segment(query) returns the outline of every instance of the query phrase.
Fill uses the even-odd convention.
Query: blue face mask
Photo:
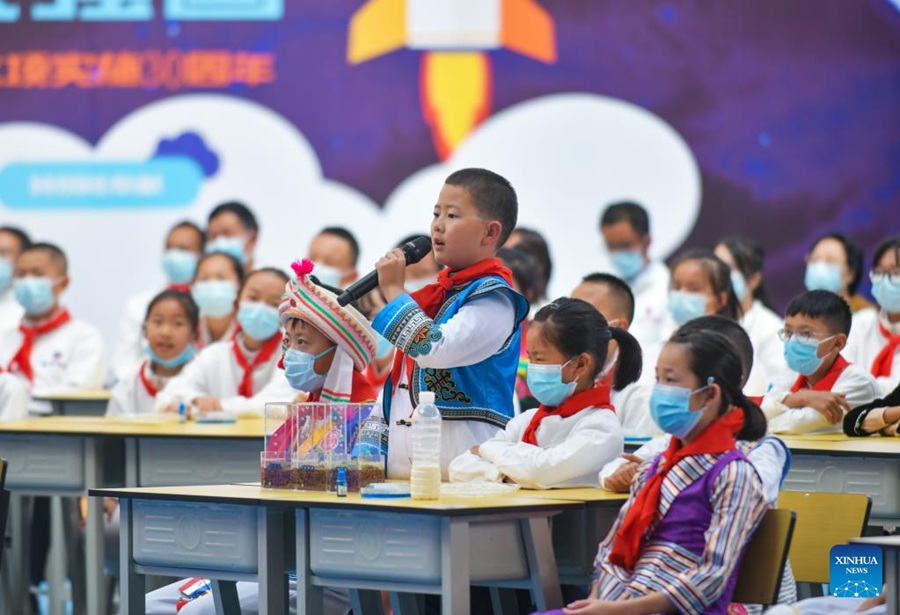
[[[319,263],[314,264],[313,274],[321,283],[331,287],[340,288],[341,275],[341,271],[337,268]]]
[[[829,263],[822,261],[817,261],[808,263],[805,274],[804,283],[807,290],[826,290],[836,293],[840,291],[842,286],[841,279],[841,275],[842,269],[840,265]]]
[[[240,304],[237,319],[243,331],[251,338],[258,340],[267,340],[277,333],[280,328],[279,314],[277,308],[258,302],[245,301]]]
[[[394,350],[394,346],[390,341],[379,334],[376,334],[378,338],[377,345],[376,353],[375,358],[382,359],[392,354]]]
[[[29,276],[15,279],[13,283],[14,297],[24,309],[26,314],[30,316],[42,315],[52,309],[55,303],[55,298],[53,294],[53,281],[47,277],[33,277]]]
[[[875,298],[881,308],[890,313],[896,313],[900,312],[900,283],[892,282],[887,276],[883,276],[879,281],[873,283],[872,290],[873,297]]]
[[[313,392],[319,390],[323,387],[326,378],[326,374],[319,374],[314,371],[314,364],[316,360],[335,350],[336,346],[333,346],[316,355],[312,355],[292,348],[286,351],[284,357],[284,366],[285,376],[292,388],[300,391]]]
[[[204,315],[216,318],[225,316],[233,312],[237,291],[236,285],[233,281],[225,280],[208,280],[195,283],[191,290],[192,297]]]
[[[562,403],[572,395],[576,387],[576,380],[565,384],[562,380],[562,369],[568,362],[560,365],[548,364],[529,364],[527,368],[526,379],[528,387],[533,396],[543,405],[553,407],[557,406]]]
[[[179,355],[171,359],[164,359],[160,357],[151,349],[149,345],[145,348],[145,353],[152,362],[164,368],[169,369],[181,366],[190,361],[195,356],[195,349],[193,344],[189,344]]]
[[[739,301],[743,301],[747,295],[748,290],[744,276],[738,271],[732,270],[730,276],[732,286],[736,296]]]
[[[13,265],[11,261],[4,258],[0,258],[0,292],[4,291],[12,284],[13,269]]]
[[[671,315],[678,326],[683,325],[691,320],[705,315],[708,298],[704,294],[671,290],[668,295],[668,307]]]
[[[638,275],[643,269],[645,264],[643,254],[638,250],[614,250],[609,253],[613,265],[623,279],[628,280],[632,279]]]
[[[234,257],[242,264],[246,263],[245,246],[245,241],[240,237],[231,237],[221,236],[206,245],[205,251],[208,253],[215,253],[219,252],[227,254]]]
[[[196,254],[189,251],[177,249],[169,249],[164,252],[162,263],[162,267],[170,283],[175,284],[187,284],[193,279],[198,259]]]
[[[821,365],[824,361],[825,357],[818,358],[818,349],[820,344],[836,337],[831,335],[830,337],[820,340],[803,341],[796,337],[792,337],[784,343],[784,356],[788,366],[793,371],[803,375],[809,375],[815,372]]]
[[[682,439],[689,434],[701,419],[702,414],[700,410],[690,411],[690,399],[693,394],[707,390],[714,380],[710,377],[707,386],[692,391],[687,388],[660,384],[656,384],[651,395],[650,402],[651,417],[661,430],[677,438]]]

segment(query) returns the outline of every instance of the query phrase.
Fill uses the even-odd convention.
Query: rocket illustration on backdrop
[[[420,66],[420,95],[423,117],[431,129],[436,152],[443,161],[467,135],[490,114],[492,98],[492,71],[488,50],[506,49],[549,65],[556,61],[556,45],[554,25],[551,16],[534,0],[367,0],[353,15],[350,22],[347,52],[348,64],[356,65],[401,48],[423,51]]]

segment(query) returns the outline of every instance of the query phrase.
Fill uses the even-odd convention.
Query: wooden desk
[[[606,538],[622,506],[628,498],[629,494],[619,494],[592,487],[542,490],[522,490],[521,493],[530,497],[553,500],[558,499],[581,502],[584,506],[579,509],[565,511],[552,520],[552,538],[561,583],[568,585],[589,585],[593,571],[593,566],[599,543]]]
[[[786,490],[803,491],[865,493],[872,498],[871,523],[883,525],[895,525],[900,519],[900,438],[873,437],[863,438],[851,438],[841,434],[815,434],[817,435],[779,436],[790,448],[793,458],[792,467],[782,487]]]
[[[101,390],[77,391],[35,397],[35,400],[49,402],[51,407],[51,414],[56,415],[81,416],[103,416],[106,411],[110,395],[109,390]]]
[[[262,419],[248,419],[229,424],[180,423],[167,417],[110,418],[93,417],[51,416],[40,418],[0,422],[0,450],[8,462],[7,487],[16,495],[78,496],[106,484],[141,486],[204,484],[254,480],[258,478],[258,466],[264,428]],[[85,536],[87,612],[101,615],[105,607],[102,504],[92,498],[88,503]],[[11,595],[14,602],[10,607],[12,612],[25,612],[16,600],[26,600],[28,587],[27,569],[21,565]],[[17,498],[10,511],[10,523],[14,537],[28,536],[21,496]],[[13,559],[20,564],[27,561],[27,543],[18,539],[13,546]],[[109,469],[124,464],[124,477],[110,477]],[[58,560],[65,555],[59,549],[54,570],[66,567]],[[60,600],[54,599],[52,605],[58,613]],[[54,498],[54,508],[60,506]]]
[[[284,569],[288,568],[277,522],[286,510],[295,511],[298,613],[322,613],[323,587],[441,594],[443,612],[449,615],[469,613],[469,584],[529,588],[534,592],[540,609],[559,608],[562,602],[547,518],[557,513],[583,507],[578,501],[530,497],[530,492],[490,498],[415,501],[410,499],[362,499],[358,494],[339,499],[334,494],[264,489],[249,484],[171,488],[92,490],[90,495],[119,497],[122,514],[120,600],[126,613],[143,613],[144,603],[142,573],[158,573],[207,576],[227,580],[261,578],[260,613],[284,613]],[[235,536],[224,553],[221,546],[223,536]]]
[[[882,547],[884,566],[884,580],[887,587],[886,610],[887,614],[900,613],[900,535],[888,536],[866,537],[850,539],[852,543],[875,545]]]

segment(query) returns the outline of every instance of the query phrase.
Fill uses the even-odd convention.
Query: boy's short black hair
[[[32,245],[32,242],[28,234],[22,229],[18,227],[4,225],[0,227],[0,233],[4,232],[15,236],[20,245],[20,252],[23,251]]]
[[[839,233],[829,233],[818,238],[811,246],[809,252],[812,253],[816,246],[824,240],[831,239],[838,241],[842,246],[845,252],[848,270],[850,270],[852,277],[848,287],[849,294],[854,296],[862,279],[864,260],[864,253],[861,247],[853,240],[847,236]]]
[[[67,258],[63,250],[57,245],[47,242],[36,242],[30,244],[27,248],[22,250],[21,254],[32,251],[40,251],[46,253],[50,258],[54,266],[59,270],[62,275],[67,275],[68,271],[68,265]]]
[[[510,248],[502,248],[497,251],[497,256],[508,269],[512,272],[513,278],[522,295],[531,302],[539,298],[538,291],[540,283],[537,268],[537,260],[533,254],[517,246]]]
[[[351,261],[354,268],[357,265],[359,256],[359,245],[354,235],[347,229],[343,227],[333,226],[322,228],[318,235],[330,235],[338,237],[344,240],[349,244],[351,255]]]
[[[635,301],[634,295],[628,284],[613,274],[599,272],[588,274],[582,278],[582,283],[594,283],[606,285],[609,289],[612,297],[621,312],[625,314],[629,323],[634,323]]]
[[[201,253],[204,249],[206,244],[206,235],[203,229],[196,223],[190,220],[184,219],[173,225],[169,230],[169,235],[175,230],[181,228],[187,228],[192,230],[199,238],[200,247]]]
[[[232,213],[236,215],[245,229],[249,231],[258,231],[259,227],[255,216],[249,208],[244,204],[238,201],[230,201],[217,205],[209,214],[208,219],[208,223],[223,213]]]
[[[464,188],[468,192],[473,203],[481,216],[489,220],[498,220],[501,224],[501,230],[497,248],[502,247],[517,224],[517,212],[518,208],[516,192],[510,182],[502,176],[486,169],[478,168],[466,168],[454,172],[447,177],[445,184]]]
[[[552,260],[547,242],[543,235],[537,231],[532,229],[519,226],[514,229],[518,239],[515,247],[529,252],[536,258],[539,268],[538,289],[537,287],[538,298],[542,299],[546,297],[546,292],[552,273]]]
[[[786,317],[800,315],[822,320],[831,332],[835,334],[843,333],[849,335],[851,327],[852,315],[848,303],[840,296],[832,292],[824,290],[814,290],[805,292],[793,299],[788,305],[785,313]]]
[[[600,223],[601,227],[618,223],[624,221],[628,222],[638,235],[643,238],[649,235],[650,229],[649,215],[644,207],[632,201],[621,201],[609,205],[602,213]]]

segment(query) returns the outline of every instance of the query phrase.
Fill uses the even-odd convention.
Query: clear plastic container
[[[422,391],[419,395],[419,403],[414,412],[412,419],[412,441],[413,453],[410,477],[410,490],[412,499],[436,499],[440,498],[441,482],[441,471],[440,467],[441,451],[441,415],[434,402],[434,392]]]

